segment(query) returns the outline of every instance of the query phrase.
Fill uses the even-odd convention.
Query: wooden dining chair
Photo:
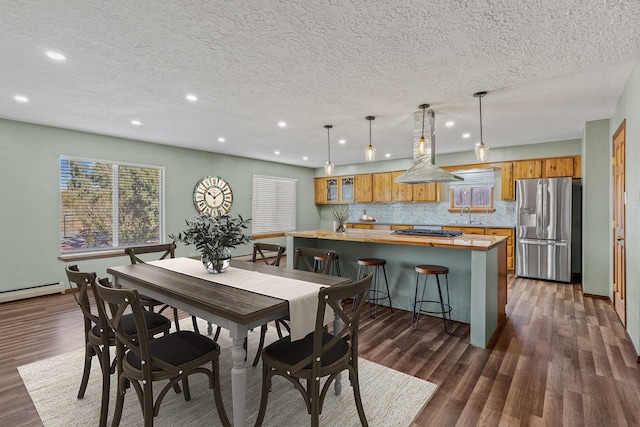
[[[131,247],[125,249],[125,253],[129,256],[132,264],[142,263],[146,262],[141,255],[152,254],[160,254],[159,260],[175,257],[175,252],[176,246],[174,242],[168,244],[164,244],[143,246]],[[178,311],[175,307],[171,307],[167,304],[147,296],[141,294],[141,299],[142,305],[152,311],[154,310],[154,307],[162,306],[159,311],[160,313],[169,307],[173,310],[174,319],[176,330],[180,330]],[[192,315],[192,322],[194,330],[199,333],[199,328],[197,322],[197,317]],[[216,332],[215,337],[216,341],[222,329],[218,326]],[[212,324],[208,321],[208,333],[212,334]]]
[[[263,424],[269,394],[272,388],[272,378],[277,375],[281,376],[290,381],[301,394],[311,417],[311,427],[317,427],[325,396],[336,377],[344,370],[348,370],[357,410],[362,426],[368,425],[362,404],[359,386],[358,359],[358,341],[359,319],[367,291],[371,283],[372,275],[368,273],[364,278],[356,282],[323,288],[319,291],[315,327],[314,331],[301,340],[291,341],[291,337],[287,336],[265,347],[262,354],[263,372],[261,402],[255,425],[259,426]],[[332,333],[325,332],[324,319],[327,306],[344,322],[342,328]],[[353,312],[342,309],[341,300],[358,294],[357,302]],[[319,379],[327,377],[321,389]]]
[[[149,335],[145,326],[145,313],[149,312],[143,309],[139,292],[134,289],[115,289],[96,282],[94,287],[96,294],[96,302],[100,315],[101,327],[105,329],[109,328],[114,331],[116,344],[116,363],[118,378],[117,397],[112,426],[119,426],[122,414],[126,389],[130,386],[135,390],[142,408],[145,427],[153,426],[154,420],[159,414],[160,406],[168,391],[182,382],[184,400],[188,402],[191,398],[188,380],[189,376],[198,373],[205,374],[213,391],[215,405],[222,424],[226,426],[231,426],[223,404],[220,385],[219,368],[220,347],[216,342],[207,337],[192,331],[179,331],[156,338]],[[137,334],[134,339],[125,329],[125,312],[131,312]],[[157,381],[167,382],[154,398],[153,384]],[[211,363],[211,369],[204,367],[206,363]]]
[[[273,266],[279,266],[282,258],[286,250],[286,247],[274,244],[258,243],[254,243],[253,247],[252,260],[254,263],[258,262]],[[263,349],[266,335],[268,328],[267,324],[261,325],[260,338],[257,351],[253,362],[253,366],[257,366]],[[283,319],[276,319],[275,321],[277,333],[279,338],[283,338],[282,329],[283,328],[290,332],[290,328],[285,318]],[[275,252],[276,254],[275,258],[264,255]]]
[[[99,426],[106,426],[109,401],[110,377],[116,366],[110,363],[110,356],[109,347],[115,345],[115,336],[111,330],[103,334],[104,329],[100,325],[99,314],[92,312],[89,296],[89,286],[95,282],[96,274],[92,272],[80,272],[76,265],[68,265],[65,269],[68,280],[72,288],[74,297],[83,314],[85,345],[84,368],[80,387],[77,398],[82,399],[85,394],[90,374],[93,357],[96,356],[101,366],[102,378],[102,394]],[[160,314],[147,311],[143,314],[148,335],[153,336],[160,333],[168,333],[171,327],[171,321]],[[135,337],[135,330],[132,315],[124,315],[123,320],[123,331]]]
[[[300,269],[323,274],[330,274],[331,268],[333,263],[337,257],[336,251],[324,249],[299,247],[295,249],[294,266],[295,269]]]

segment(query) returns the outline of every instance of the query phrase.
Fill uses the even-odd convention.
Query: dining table
[[[233,342],[231,375],[233,423],[235,427],[244,426],[246,421],[246,401],[247,381],[245,340],[249,330],[273,320],[291,315],[290,303],[286,298],[269,296],[270,283],[292,282],[315,289],[315,296],[319,287],[345,284],[351,282],[349,278],[332,276],[288,268],[278,267],[232,259],[229,273],[209,274],[191,274],[196,265],[205,272],[200,260],[190,258],[175,258],[171,259],[108,268],[107,272],[113,277],[114,286],[136,289],[141,293],[227,329]],[[307,324],[315,322],[315,309],[306,311],[311,318],[306,320]],[[261,283],[264,289],[264,293],[251,287],[252,282]],[[335,384],[335,394],[341,393],[341,384],[338,377]],[[249,280],[244,272],[254,272],[258,280]],[[334,320],[334,329],[341,328],[341,321],[337,316]],[[184,264],[190,268],[183,268]]]

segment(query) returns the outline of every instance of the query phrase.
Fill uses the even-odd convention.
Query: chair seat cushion
[[[219,350],[219,345],[214,341],[205,336],[199,334],[192,331],[181,331],[149,340],[149,350],[152,357],[157,358],[174,366],[180,366],[213,351]],[[127,361],[136,369],[140,369],[140,358],[129,350],[126,357]],[[161,370],[153,365],[152,370]]]
[[[171,323],[169,319],[162,315],[154,312],[144,311],[143,314],[148,331],[165,326],[170,329]],[[135,322],[132,314],[127,314],[122,317],[123,332],[128,335],[135,335],[137,332],[135,326]],[[92,333],[98,337],[100,337],[100,327],[97,325],[92,328]],[[108,335],[110,339],[115,339],[115,334],[110,330]]]
[[[264,353],[281,362],[291,365],[296,364],[313,353],[313,341],[315,332],[314,331],[301,340],[291,341],[290,336],[286,336],[264,348]],[[345,355],[349,350],[349,343],[342,338],[326,353],[322,357],[321,362],[321,366],[326,366],[333,363]],[[322,339],[323,345],[329,342],[334,336],[324,331]],[[311,368],[311,364],[305,368]]]

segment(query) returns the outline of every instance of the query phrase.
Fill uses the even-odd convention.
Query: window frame
[[[60,250],[61,258],[78,257],[89,254],[102,254],[119,253],[126,247],[151,244],[147,242],[140,242],[124,244],[120,243],[119,195],[121,190],[119,186],[119,173],[121,167],[135,168],[152,170],[158,173],[157,187],[158,195],[158,217],[157,238],[158,244],[165,243],[166,226],[165,211],[165,182],[166,170],[164,166],[83,157],[64,155],[60,155],[58,160],[59,176],[59,204]],[[72,162],[81,162],[92,165],[100,164],[111,167],[111,207],[112,211],[111,245],[101,247],[96,245],[86,248],[80,248],[68,250],[63,250],[64,239],[68,238],[65,233],[65,208],[63,203],[64,179],[63,164],[66,160],[68,166]],[[134,190],[134,195],[138,196],[138,192]]]
[[[297,226],[297,179],[293,178],[254,174],[252,178],[252,233],[254,237],[267,236],[278,236],[290,231],[295,231]],[[279,183],[285,187],[292,185],[289,189],[290,194],[281,194],[275,193],[275,198],[272,194],[268,198],[260,197],[273,188],[265,188],[265,186],[275,186],[276,193]],[[267,225],[269,221],[273,223],[272,218],[279,218],[279,222],[283,226],[276,226],[270,229]],[[262,184],[262,192],[259,185]],[[289,216],[283,217],[283,213]],[[282,210],[284,209],[288,210],[288,212]]]

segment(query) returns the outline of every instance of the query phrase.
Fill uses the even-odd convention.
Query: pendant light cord
[[[327,129],[328,147],[328,163],[330,163],[331,162],[330,157],[330,130],[332,127],[332,125],[327,125],[323,126]]]
[[[424,131],[425,117],[425,113],[426,107],[422,106],[421,107],[423,111],[422,124],[422,133],[421,138],[424,139]]]
[[[480,142],[482,146],[483,144],[483,137],[482,118],[482,99],[483,95],[481,95],[480,94],[479,99],[480,125],[480,132],[481,140]]]

